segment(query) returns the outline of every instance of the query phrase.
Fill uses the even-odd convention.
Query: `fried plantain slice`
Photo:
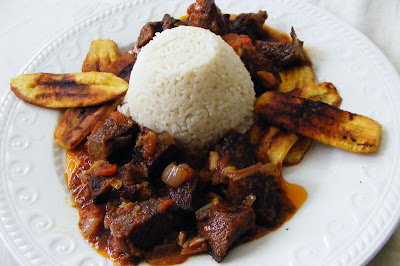
[[[54,134],[54,140],[61,146],[67,149],[73,148],[83,141],[87,135],[91,132],[98,122],[103,121],[121,102],[121,98],[116,99],[118,100],[111,101],[99,106],[94,106],[70,108],[66,111],[56,127]],[[91,70],[100,71],[104,71],[109,65],[120,57],[118,47],[114,41],[99,39],[92,42],[91,45],[90,50],[82,66],[82,72],[90,72]]]
[[[314,73],[312,67],[308,66],[298,66],[300,67],[295,67],[279,72],[280,77],[281,79],[281,83],[279,84],[278,91],[283,92],[288,92],[296,88],[298,88],[314,83],[315,79]]]
[[[288,131],[274,126],[268,126],[264,131],[264,136],[260,139],[256,153],[257,160],[263,163],[271,163],[275,164],[279,168],[281,168],[285,157],[288,152],[294,144],[298,139],[298,135]]]
[[[94,106],[78,108],[69,108],[64,114],[58,124],[55,130],[54,135],[54,140],[62,147],[67,149],[71,149],[75,147],[84,140],[87,135],[91,133],[92,130],[99,121],[104,121],[112,111],[114,111],[121,102],[121,97],[117,100],[111,101],[104,104],[100,106]]]
[[[369,153],[377,151],[381,137],[382,126],[377,122],[367,117],[341,110],[324,103],[305,99],[293,96],[289,94],[273,91],[269,91],[260,96],[255,103],[255,112],[264,120],[268,123],[282,127],[286,129],[329,145],[350,151],[355,152]]]
[[[299,164],[302,160],[309,149],[312,143],[312,141],[310,138],[302,136],[298,136],[298,139],[290,149],[286,155],[283,161],[283,166],[290,166]]]
[[[336,107],[340,106],[342,99],[338,93],[335,87],[332,83],[324,82],[326,83],[315,83],[302,87],[292,90],[288,93],[293,96],[304,98],[315,101],[319,101]],[[303,159],[305,154],[308,150],[312,142],[311,140],[303,136],[299,136],[298,140],[289,151],[286,156],[283,163],[286,166],[298,164]]]
[[[295,90],[299,88],[304,88],[304,86],[314,86],[315,76],[313,70],[311,66],[298,66],[284,70],[279,73],[281,79],[281,83],[279,84],[278,91],[285,92],[289,92]],[[299,163],[303,158],[309,147],[311,143],[311,140],[306,140],[306,138],[302,136],[299,136],[299,140],[295,143],[286,156],[284,161],[284,165],[293,165]],[[297,96],[299,97],[308,98],[305,94],[304,96]]]
[[[293,96],[304,98],[309,100],[322,102],[330,105],[335,107],[339,107],[342,101],[342,99],[339,94],[336,88],[333,84],[328,82],[322,83],[314,83],[301,87],[295,89],[287,93]]]
[[[256,153],[260,161],[265,162],[272,162],[278,166],[287,165],[293,165],[300,162],[309,148],[311,140],[306,137],[297,135],[296,133],[286,131],[277,127],[262,125],[260,121],[256,121],[250,132],[250,138],[253,145],[258,145]],[[290,95],[305,98],[316,101],[320,101],[338,107],[342,100],[333,84],[329,83],[314,83],[303,87],[295,89],[289,92]],[[275,132],[275,136],[271,137],[271,132]],[[274,143],[281,143],[278,145],[274,145]],[[271,128],[275,128],[272,131]]]
[[[98,39],[91,42],[90,49],[83,63],[82,68],[82,72],[98,71],[99,72],[107,72],[106,70],[109,65],[120,57],[120,53],[117,45],[114,41],[107,39]]]
[[[39,73],[21,75],[11,80],[11,89],[15,95],[25,101],[38,106],[52,108],[60,108],[77,107],[98,105],[116,99],[124,94],[128,88],[128,83],[122,79],[110,73],[98,72],[86,72],[82,73],[60,74]]]

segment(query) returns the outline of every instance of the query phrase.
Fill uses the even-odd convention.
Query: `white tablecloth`
[[[116,4],[124,2],[120,0],[7,0],[0,0],[0,97],[4,97],[9,88],[9,80],[16,75],[25,65],[45,44],[76,24],[95,14]],[[355,27],[370,39],[386,56],[400,74],[400,1],[394,0],[303,0],[328,11],[334,14],[340,19]],[[400,265],[400,226],[383,248],[368,265],[386,265],[391,266]],[[4,245],[0,242],[0,265],[18,265]]]

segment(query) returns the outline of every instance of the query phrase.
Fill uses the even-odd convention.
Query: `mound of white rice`
[[[200,28],[183,26],[161,32],[141,50],[131,73],[130,86],[120,111],[133,118],[136,122],[157,132],[167,132],[173,136],[178,143],[192,150],[206,147],[214,143],[231,129],[235,129],[241,132],[245,132],[253,122],[253,105],[255,101],[255,94],[252,81],[249,73],[240,59],[231,47],[218,36],[207,30]]]

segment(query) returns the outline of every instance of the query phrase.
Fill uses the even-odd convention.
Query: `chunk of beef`
[[[131,242],[127,241],[122,241],[117,238],[110,236],[107,241],[107,246],[106,250],[110,258],[114,260],[114,264],[119,265],[137,265],[141,261],[142,261],[144,256],[143,251],[134,246]],[[110,218],[106,216],[106,220]]]
[[[111,232],[111,236],[121,242],[130,243],[135,247],[142,249],[148,249],[161,242],[170,232],[174,230],[175,226],[179,226],[180,221],[177,217],[178,208],[170,198],[164,197],[165,198],[151,199],[147,201],[133,203],[131,202],[120,205],[115,211],[107,214],[105,222],[109,227]]]
[[[224,193],[227,200],[233,204],[240,205],[243,203],[248,195],[254,195],[257,201],[261,201],[265,199],[268,191],[268,187],[274,178],[272,174],[268,173],[274,171],[275,176],[280,172],[271,165],[270,164],[268,168],[261,164],[257,164],[240,170],[236,170],[233,166],[225,169],[224,174],[229,180],[229,184],[228,188]]]
[[[240,14],[232,20],[230,22],[230,32],[232,33],[248,35],[253,41],[257,40],[261,40],[265,41],[269,39],[269,32],[264,26],[265,21],[268,17],[267,12],[265,11],[260,11],[257,13],[244,13]]]
[[[95,162],[91,168],[83,174],[83,181],[89,185],[92,199],[95,204],[102,204],[112,200],[120,200],[120,199],[132,201],[141,201],[148,200],[152,195],[152,191],[149,185],[149,183],[144,181],[144,177],[140,171],[133,164],[129,163],[117,168],[116,165],[109,164],[107,161],[100,160]]]
[[[241,134],[236,131],[231,131],[216,145],[215,150],[216,151],[210,152],[209,169],[213,172],[212,183],[214,185],[223,183],[228,184],[228,179],[224,177],[222,173],[224,168],[231,166],[235,167],[237,169],[241,169],[252,165],[256,163],[253,153],[251,144],[249,139],[247,135]]]
[[[260,49],[256,49],[253,45],[243,45],[241,51],[240,57],[246,68],[249,72],[254,83],[254,89],[256,93],[256,98],[262,94],[266,91],[271,90],[275,90],[281,82],[279,71],[275,66],[272,61],[266,57]]]
[[[141,29],[137,42],[137,47],[140,48],[144,46],[150,41],[152,40],[156,33],[157,32],[161,32],[167,29],[170,29],[185,24],[183,21],[176,19],[172,17],[168,14],[165,14],[162,20],[162,21],[153,22],[149,22]]]
[[[228,30],[225,18],[221,11],[216,5],[214,0],[196,0],[196,2],[189,6],[187,12],[189,16],[186,21],[188,26],[200,27],[206,29],[208,29],[214,33],[220,35],[226,34]]]
[[[175,27],[181,26],[182,25],[186,25],[185,21],[184,21],[177,19],[174,18],[168,14],[165,14],[161,22],[162,22],[162,30],[171,29]]]
[[[310,65],[310,61],[304,51],[303,46],[303,42],[297,39],[297,35],[292,27],[290,34],[292,38],[292,42],[274,42],[256,41],[256,48],[261,51],[264,55],[276,65],[282,68],[285,68],[300,65]]]
[[[141,30],[139,36],[137,40],[137,46],[138,48],[142,47],[152,40],[156,33],[157,32],[161,32],[162,30],[162,23],[159,21],[155,22],[149,22],[144,25]]]
[[[135,47],[123,54],[109,65],[107,68],[105,72],[108,72],[113,74],[125,80],[125,81],[129,82],[132,69],[137,59],[137,57],[140,51],[141,50],[136,47]]]
[[[161,180],[161,175],[166,166],[175,161],[177,154],[177,149],[176,144],[172,136],[165,133],[156,134],[155,132],[147,128],[143,127],[136,143],[131,161],[136,167],[142,171],[143,175],[151,180]]]
[[[287,198],[278,181],[280,172],[273,163],[264,165],[260,164],[258,164],[239,170],[232,168],[227,168],[224,173],[229,179],[228,189],[224,191],[225,196],[228,201],[234,204],[241,204],[252,207],[256,215],[256,219],[257,223],[267,228],[274,228],[283,222],[283,220],[288,212],[293,210],[293,206]]]
[[[251,38],[247,35],[241,34],[230,33],[222,36],[225,42],[227,42],[235,51],[238,56],[239,56],[249,72],[254,83],[254,87],[257,97],[263,93],[268,90],[275,90],[281,82],[278,69],[273,65],[272,61],[265,56],[260,49],[257,49],[253,46]]]
[[[211,256],[218,262],[222,261],[230,247],[243,235],[254,227],[255,223],[255,215],[252,209],[248,207],[236,206],[216,200],[200,209],[196,213],[197,225],[199,234],[206,239],[211,249]]]
[[[169,195],[176,205],[182,209],[188,211],[195,211],[205,203],[201,193],[203,188],[200,178],[195,175],[194,176],[177,188],[170,187],[169,191]]]
[[[131,119],[116,110],[115,112],[111,113],[107,119],[94,131],[88,137],[88,150],[91,161],[102,160],[107,160],[114,153],[118,151],[119,154],[122,150],[127,150],[132,147],[133,137],[138,132],[139,128],[137,124]]]
[[[144,172],[132,163],[130,162],[127,163],[120,167],[118,167],[117,177],[124,183],[122,184],[138,184],[143,182],[146,181],[146,177]]]
[[[241,169],[249,166],[255,163],[255,160],[252,152],[252,148],[248,136],[237,132],[238,131],[231,130],[219,143],[215,149],[222,161],[224,161],[226,166],[233,166],[237,169]]]

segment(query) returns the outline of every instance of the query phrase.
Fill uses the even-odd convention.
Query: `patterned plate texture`
[[[400,79],[391,65],[376,47],[360,33],[341,22],[331,15],[307,4],[288,0],[278,1],[270,0],[248,1],[220,0],[216,2],[224,13],[256,12],[260,10],[268,10],[268,25],[288,34],[294,25],[298,38],[302,40],[313,62],[318,80],[332,82],[338,89],[343,99],[342,108],[352,112],[367,115],[380,122],[384,128],[381,149],[377,154],[369,155],[355,154],[318,144],[313,145],[303,162],[297,166],[285,168],[283,174],[287,181],[304,186],[308,192],[308,200],[293,218],[272,234],[255,241],[234,248],[224,261],[223,265],[359,265],[367,262],[382,246],[396,227],[400,216],[400,201],[399,126]],[[4,241],[22,265],[112,265],[111,261],[96,253],[81,236],[77,226],[78,216],[67,190],[63,174],[65,152],[53,142],[53,133],[61,112],[38,108],[25,103],[9,92],[0,106],[0,231]],[[79,72],[91,41],[98,38],[108,38],[116,41],[121,49],[127,50],[134,45],[141,28],[148,21],[160,20],[165,12],[179,18],[186,13],[186,9],[193,1],[178,0],[172,1],[134,0],[109,9],[74,27],[42,49],[20,73],[48,72],[55,73]],[[208,255],[189,258],[185,265],[217,265]]]

